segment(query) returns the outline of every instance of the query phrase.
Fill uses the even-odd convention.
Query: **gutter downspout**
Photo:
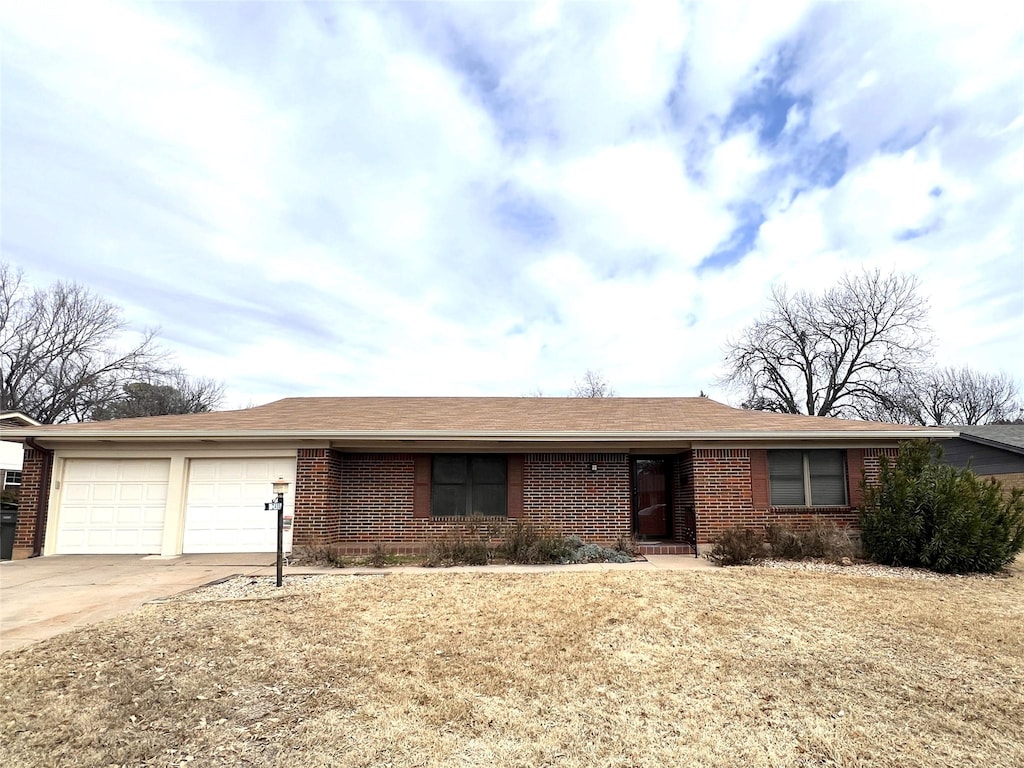
[[[49,461],[44,461],[37,498],[37,504],[31,558],[41,556],[44,532],[43,528],[46,515],[46,510],[49,501],[54,451],[41,446],[31,437],[26,437],[25,443],[34,450],[39,452],[49,457]]]

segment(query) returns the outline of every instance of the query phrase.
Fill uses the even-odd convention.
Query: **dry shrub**
[[[381,541],[377,541],[366,561],[367,565],[377,568],[384,568],[389,564],[390,558],[390,554],[386,546]]]
[[[330,567],[343,568],[347,565],[345,557],[342,553],[339,546],[318,542],[308,545],[294,547],[290,558],[291,562],[320,567]]]
[[[496,547],[496,554],[512,563],[535,564],[563,563],[573,549],[570,541],[557,530],[548,526],[536,525],[529,521],[517,520],[505,528],[500,544]]]
[[[775,523],[769,525],[766,530],[766,538],[772,557],[784,560],[800,560],[806,558],[824,559],[833,562],[840,562],[844,558],[851,558],[859,555],[859,545],[846,528],[839,527],[834,522],[815,520],[808,530],[798,531],[787,525]]]
[[[742,565],[751,564],[760,560],[764,559],[765,542],[762,534],[752,529],[740,526],[736,526],[726,530],[714,540],[712,550],[704,555],[711,561],[721,566]]]
[[[618,537],[613,549],[624,554],[628,555],[632,558],[637,556],[640,552],[639,545],[635,537],[631,534],[620,534]]]
[[[480,527],[470,524],[466,533],[461,526],[452,529],[439,538],[433,540],[429,543],[423,565],[430,567],[437,567],[457,565],[484,565],[488,563],[490,554],[486,537],[481,535]]]

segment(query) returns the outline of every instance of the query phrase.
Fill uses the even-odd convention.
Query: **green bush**
[[[935,571],[952,573],[995,572],[1009,564],[1024,547],[1024,493],[1016,488],[1007,499],[1002,493],[1000,484],[993,480],[982,481],[972,471],[941,464],[941,447],[921,442],[901,443],[899,456],[893,466],[883,456],[879,484],[866,486],[861,513],[862,542],[865,550],[874,560],[886,564],[924,567]]]
[[[737,526],[726,530],[714,540],[712,550],[706,554],[706,558],[719,565],[726,566],[751,564],[765,558],[765,542],[762,533],[749,528]]]
[[[598,562],[625,563],[632,562],[633,556],[621,550],[602,547],[594,543],[585,544],[581,542],[579,546],[575,547],[565,556],[561,562],[568,563],[593,563]]]

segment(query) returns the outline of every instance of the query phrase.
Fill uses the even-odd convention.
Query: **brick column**
[[[293,545],[298,546],[333,543],[341,540],[342,453],[327,448],[298,449],[296,471],[295,506],[295,517],[293,527]]]
[[[26,446],[24,452],[21,487],[19,493],[19,515],[15,534],[13,555],[16,560],[31,556],[36,530],[36,514],[40,498],[45,508],[49,500],[49,484],[43,484],[52,466],[52,455]],[[45,535],[45,514],[43,531]]]

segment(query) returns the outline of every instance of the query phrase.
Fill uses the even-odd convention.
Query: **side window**
[[[841,450],[774,450],[768,452],[770,493],[772,506],[844,506],[848,503],[846,471],[846,452]]]

